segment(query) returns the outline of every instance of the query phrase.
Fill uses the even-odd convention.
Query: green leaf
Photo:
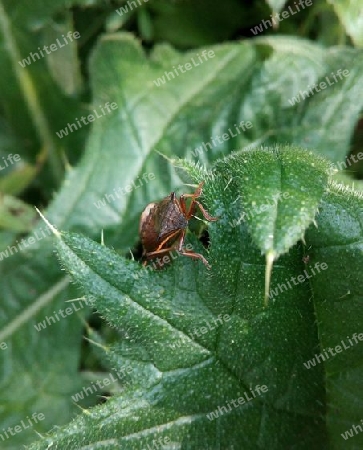
[[[61,141],[75,161],[82,152],[82,133],[89,133],[85,154],[80,163],[68,170],[64,184],[51,204],[47,216],[59,229],[80,231],[97,239],[104,228],[105,243],[121,252],[133,246],[137,240],[137,224],[140,213],[148,202],[156,200],[181,187],[180,179],[166,162],[157,156],[156,150],[168,155],[191,156],[207,165],[234,149],[263,144],[290,143],[306,147],[335,161],[342,161],[348,152],[352,134],[362,103],[362,69],[358,51],[346,48],[327,50],[305,41],[286,38],[237,42],[211,47],[216,56],[188,72],[172,78],[158,87],[154,82],[179,65],[188,63],[205,49],[179,54],[168,45],[155,46],[149,55],[145,53],[137,39],[129,35],[117,34],[100,37],[88,70],[92,81],[93,107],[116,101],[119,108],[111,115],[98,120]],[[64,306],[64,301],[79,296],[63,280],[61,271],[53,260],[50,242],[45,238],[16,255],[8,253],[11,242],[3,240],[7,256],[1,255],[2,292],[1,329],[10,351],[1,354],[4,371],[1,387],[5,400],[0,420],[8,426],[14,426],[35,410],[43,411],[47,419],[35,429],[42,433],[69,420],[76,409],[70,397],[82,387],[82,375],[79,370],[82,321],[75,315],[38,333],[33,326]],[[196,291],[214,317],[221,312],[230,314],[233,304],[248,305],[253,314],[229,331],[233,337],[223,343],[223,353],[230,359],[229,349],[240,343],[235,335],[267,335],[258,344],[257,339],[243,347],[243,355],[252,349],[253,362],[240,358],[250,368],[257,367],[266,354],[259,358],[261,347],[272,350],[271,344],[293,354],[302,339],[294,333],[308,336],[299,357],[309,359],[313,347],[318,344],[311,313],[310,292],[302,297],[294,311],[298,316],[302,304],[306,326],[289,321],[287,312],[248,328],[250,318],[262,311],[265,262],[251,242],[247,227],[242,225],[228,231],[228,223],[241,217],[240,204],[231,205],[238,195],[228,197],[229,203],[214,204],[206,185],[204,199],[213,213],[227,215],[209,229],[212,242],[208,258],[217,268],[213,273],[215,284],[210,285],[204,272],[189,261],[177,262],[163,282],[160,297],[150,295],[150,301],[159,302],[167,289],[183,300],[176,311],[179,321],[185,316],[191,322],[185,325],[186,335],[179,339],[198,350],[199,339],[189,341],[193,314],[181,308],[192,302],[192,313],[200,307]],[[57,87],[45,70],[45,60],[31,65],[29,70],[44,95],[43,114],[51,123],[51,130],[58,130],[81,115],[77,101],[62,98]],[[8,121],[25,144],[19,147],[26,154],[35,155],[39,150],[39,143],[21,93],[14,83],[14,73],[9,69],[1,79]],[[26,3],[22,2],[7,9],[23,57],[39,45],[38,36],[23,35],[23,24],[45,23],[60,4],[36,4],[23,21]],[[138,371],[140,386],[145,386],[145,377],[151,385],[155,371],[151,358],[161,364],[165,359],[154,350],[137,322],[130,335],[141,347],[132,342],[126,349],[128,355],[135,353],[142,366]],[[287,101],[311,83],[348,66],[350,76],[292,107]],[[276,283],[301,273],[302,250],[299,244],[275,264],[271,288],[276,290]],[[314,387],[311,397],[304,398],[306,415],[317,410],[316,399],[324,406],[323,381],[309,378],[305,381]],[[242,121],[251,121],[252,127],[234,137],[216,140]],[[32,428],[5,444],[20,446],[34,437]],[[10,68],[15,56],[9,59],[8,46],[2,45],[2,66]],[[291,341],[285,342],[285,337],[274,335],[287,324],[292,332]],[[288,392],[291,372],[285,370],[280,392]],[[281,357],[273,359],[265,371],[275,373],[281,362]],[[224,185],[210,189],[216,200],[223,199]],[[310,438],[315,442],[323,435],[308,431],[302,448]],[[121,361],[124,343],[109,356]],[[175,396],[185,394],[185,384],[175,388]],[[184,283],[179,291],[172,282],[181,278]],[[155,174],[155,180],[144,181],[142,174]],[[43,192],[49,198],[54,192],[47,184]],[[170,395],[167,409],[173,410],[174,397]],[[234,398],[234,392],[220,398],[222,406],[227,398]],[[188,443],[187,430],[177,436]],[[167,349],[158,344],[158,351],[165,356]],[[295,306],[295,292],[291,292],[290,304]],[[216,370],[215,380],[226,375]],[[248,438],[240,436],[236,448]],[[213,405],[207,404],[206,411],[217,405],[218,397]],[[191,392],[185,402],[196,400]],[[260,446],[270,444],[271,434]],[[287,446],[296,444],[288,435]],[[116,259],[119,266],[126,264],[124,259]],[[297,425],[292,429],[301,434],[302,428]],[[247,377],[243,389],[254,379]],[[122,328],[127,328],[128,319],[126,315]],[[198,392],[199,400],[203,405],[203,393]],[[210,143],[209,149],[203,150],[203,143]],[[246,264],[241,263],[241,256],[248,258]],[[112,310],[117,318],[118,304]],[[74,138],[80,145],[70,145]],[[115,424],[110,414],[110,428]],[[104,316],[111,322],[105,307]],[[200,357],[198,351],[189,358]],[[107,415],[107,407],[99,407]],[[160,329],[154,334],[159,340]],[[257,448],[254,440],[249,447]],[[356,211],[361,207],[357,199]],[[202,439],[210,439],[208,432]],[[194,281],[195,288],[187,287]]]
[[[0,178],[0,192],[7,194],[15,195],[21,193],[34,179],[38,171],[35,167],[29,164],[22,164],[22,165],[9,173],[5,176]]]
[[[267,305],[273,262],[282,254],[288,251],[298,240],[303,239],[304,232],[313,220],[317,211],[318,206],[327,184],[329,173],[334,169],[327,161],[301,149],[288,146],[274,149],[264,148],[232,154],[216,165],[216,170],[223,175],[223,180],[226,189],[234,189],[239,195],[232,201],[240,212],[238,219],[231,219],[227,225],[233,228],[239,226],[242,222],[246,222],[254,243],[266,257],[265,292],[265,301]],[[186,168],[193,171],[189,164]]]
[[[14,197],[0,194],[0,228],[6,229],[11,231],[20,232],[25,232],[30,231],[33,227],[36,218],[34,209],[28,205],[24,202]]]
[[[234,201],[240,203],[241,216],[230,226],[238,226],[241,221],[246,221],[255,245],[260,249],[263,254],[271,254],[274,260],[287,251],[303,237],[305,231],[313,220],[327,184],[330,165],[327,161],[317,157],[310,152],[294,147],[278,147],[274,149],[264,148],[252,151],[240,152],[229,156],[216,167],[225,177],[226,184],[233,183],[239,195]]]
[[[156,158],[155,149],[167,155],[190,156],[208,165],[218,157],[247,146],[257,147],[262,143],[290,142],[328,156],[333,160],[343,160],[348,150],[354,123],[359,113],[359,91],[363,81],[356,52],[337,51],[325,56],[321,48],[303,41],[284,38],[267,40],[274,52],[261,66],[255,59],[255,46],[246,44],[231,44],[214,47],[215,57],[168,82],[164,73],[197,57],[194,52],[179,54],[167,46],[159,46],[148,60],[138,42],[129,35],[115,34],[112,38],[102,39],[92,58],[90,70],[93,75],[94,105],[116,102],[119,107],[107,121],[100,119],[94,123],[85,157],[80,164],[69,176],[55,203],[56,216],[69,217],[69,225],[93,235],[101,229],[119,227],[120,217],[128,217],[118,234],[118,246],[128,248],[135,240],[138,218],[143,205],[165,195],[181,183],[163,161]],[[304,71],[296,82],[295,66],[306,67],[313,72],[319,69],[311,55],[337,63],[346,57],[352,67],[346,94],[338,98],[331,88],[311,99],[313,105],[305,105],[310,99],[281,113],[286,107],[288,97],[310,83]],[[317,124],[317,111],[334,111],[323,130]],[[157,180],[146,183],[141,176],[154,173]],[[126,193],[125,188],[133,183],[141,187]],[[243,128],[238,124],[250,121],[252,128]],[[353,100],[347,105],[338,102],[348,97]],[[165,81],[158,88],[154,82],[163,77]],[[161,100],[164,106],[161,112],[155,106]],[[143,102],[139,102],[140,91],[144,93]],[[129,104],[135,104],[131,114],[128,109]],[[173,95],[177,83],[179,95]],[[290,63],[284,64],[285,58],[290,58]],[[226,141],[219,138],[227,133]],[[335,87],[341,89],[343,81]],[[145,122],[145,110],[149,116]],[[73,207],[77,211],[70,216]],[[52,208],[49,217],[53,220]],[[323,72],[332,66],[327,65]]]
[[[271,290],[274,295],[266,309],[263,304],[264,286],[264,261],[244,222],[237,227],[228,226],[228,221],[241,213],[240,203],[234,201],[240,193],[240,184],[227,182],[231,177],[237,180],[241,177],[240,165],[219,162],[211,172],[191,163],[183,163],[192,179],[205,182],[201,201],[211,214],[220,216],[219,220],[209,225],[210,247],[207,257],[212,267],[210,272],[201,264],[185,257],[178,257],[171,266],[162,271],[149,270],[80,235],[64,232],[56,234],[56,244],[61,263],[86,296],[92,295],[98,312],[116,329],[128,328],[128,335],[117,344],[104,349],[117,372],[126,367],[132,368],[125,380],[128,386],[124,393],[76,418],[72,424],[54,432],[31,446],[32,450],[45,449],[52,443],[61,448],[98,448],[102,443],[110,448],[142,449],[159,439],[164,443],[191,448],[298,448],[328,448],[328,442],[338,449],[343,438],[338,434],[361,415],[360,401],[353,404],[348,400],[361,395],[361,378],[356,376],[363,357],[360,344],[333,360],[327,360],[308,369],[305,364],[321,349],[346,338],[346,333],[359,332],[359,299],[361,291],[363,196],[339,185],[329,184],[327,190],[324,171],[330,166],[319,159],[308,154],[305,164],[298,150],[297,165],[304,181],[306,170],[313,170],[315,180],[320,179],[322,186],[316,227],[311,225],[306,236],[307,259],[303,263],[304,247],[299,242],[280,258],[275,267]],[[258,157],[265,160],[265,168],[277,153],[282,163],[270,169],[281,175],[281,167],[291,159],[291,149],[279,148],[264,152]],[[337,328],[335,315],[345,312],[346,320]],[[205,253],[198,242],[191,237],[195,251]],[[257,385],[267,387],[260,396],[255,389]],[[238,402],[246,393],[251,398],[243,404]],[[355,361],[352,369],[347,369],[346,361]],[[339,415],[340,428],[334,428]],[[313,199],[318,190],[311,189]]]
[[[68,422],[75,413],[76,406],[69,401],[70,395],[79,390],[83,383],[78,371],[79,361],[79,343],[81,338],[80,321],[77,314],[73,314],[63,320],[58,311],[65,308],[65,301],[77,297],[76,293],[67,288],[69,281],[59,276],[59,269],[51,258],[52,254],[43,250],[38,252],[25,250],[21,256],[14,254],[2,261],[2,324],[0,334],[0,343],[5,343],[6,349],[0,353],[2,405],[0,419],[3,428],[21,426],[21,421],[27,422],[27,417],[31,417],[33,413],[44,414],[44,420],[32,425],[2,442],[2,448],[12,450],[34,441],[34,432],[44,433],[52,428],[54,423],[63,424]],[[37,332],[35,325],[39,326],[41,321],[45,326]],[[17,247],[17,243],[11,242],[12,247]]]
[[[196,67],[182,76],[158,88],[154,82],[175,64],[186,63],[197,57],[194,51],[181,55],[167,46],[160,46],[149,61],[133,36],[115,33],[111,38],[102,39],[92,57],[90,70],[93,75],[94,105],[114,102],[119,107],[108,116],[94,122],[85,156],[77,168],[70,172],[64,185],[49,212],[49,219],[59,225],[57,217],[63,217],[62,228],[74,226],[79,230],[94,235],[102,229],[118,227],[117,246],[128,249],[137,239],[137,225],[140,213],[144,205],[167,194],[181,182],[167,163],[156,154],[156,150],[168,155],[176,154],[181,157],[191,151],[191,143],[202,139],[202,133],[210,132],[210,122],[216,104],[223,105],[226,99],[231,99],[240,88],[248,83],[255,53],[250,46],[236,48],[233,44],[215,49],[215,57]],[[227,104],[223,108],[222,116],[231,114],[231,106]],[[185,132],[192,122],[196,128],[189,133]],[[178,83],[179,96],[174,95],[175,86],[174,81]],[[156,108],[161,98],[163,102],[163,109]],[[220,73],[227,71],[227,75],[220,79]],[[140,92],[143,92],[143,101],[139,103]],[[136,105],[130,112],[128,106],[132,104]],[[150,112],[146,121],[145,110]]]
[[[261,145],[292,144],[311,150],[335,162],[344,161],[349,152],[349,147],[353,132],[363,106],[363,64],[359,51],[346,47],[333,47],[326,49],[305,40],[282,36],[257,38],[255,42],[262,55],[266,55],[266,46],[270,52],[255,72],[251,88],[244,97],[238,117],[251,121],[253,125],[249,138],[256,143],[254,147]],[[244,143],[232,149],[240,149],[249,146]]]
[[[350,36],[352,40],[357,47],[363,47],[363,28],[362,5],[359,0],[348,1],[344,0],[337,0],[339,1],[330,2],[345,29],[346,33]]]
[[[19,2],[15,9],[9,2],[4,6],[0,3],[0,39],[1,43],[0,58],[1,65],[8,68],[0,79],[0,88],[4,91],[3,100],[6,105],[3,115],[14,133],[21,142],[21,156],[25,156],[25,150],[32,155],[39,153],[39,148],[44,149],[47,154],[52,180],[55,185],[59,184],[63,175],[63,164],[60,151],[61,143],[55,133],[69,122],[73,122],[76,117],[87,111],[77,100],[65,97],[49,72],[46,60],[47,52],[43,49],[44,43],[42,33],[33,33],[35,28],[43,28],[54,12],[63,2],[35,2],[30,10],[25,2]],[[74,145],[82,143],[85,135],[81,132],[70,137],[70,143]],[[36,11],[40,12],[36,20],[33,15]],[[51,46],[58,41],[45,43]],[[57,51],[62,50],[57,42]]]
[[[311,350],[311,358],[317,353],[323,353],[324,349],[329,357],[324,363],[326,386],[327,412],[327,429],[335,448],[354,449],[363,446],[363,433],[356,434],[346,442],[341,435],[355,425],[360,424],[363,413],[362,392],[363,384],[361,374],[363,368],[362,295],[363,242],[362,237],[363,211],[362,207],[363,197],[362,193],[332,182],[322,200],[317,217],[317,227],[311,226],[306,235],[308,252],[311,261],[324,261],[329,268],[310,280],[314,299],[316,318],[319,329],[320,348]],[[334,350],[339,344],[342,351]],[[315,371],[319,368],[312,367],[309,371]],[[330,353],[329,348],[333,349],[334,356]]]
[[[67,37],[67,45],[65,45],[63,41],[63,47],[59,48],[54,52],[50,53],[46,60],[49,70],[55,80],[61,89],[68,95],[76,95],[80,90],[82,81],[77,53],[77,39],[73,39],[70,41]],[[57,42],[61,36],[67,36],[67,33],[72,32],[72,36],[78,30],[74,30],[71,14],[66,14],[62,22],[62,23],[51,22],[44,30],[43,46],[47,45],[51,42]],[[79,38],[81,34],[78,32]]]
[[[213,106],[224,99],[232,98],[240,87],[248,83],[251,71],[249,67],[253,59],[253,50],[247,46],[243,52],[236,52],[234,45],[222,49],[212,66],[200,65],[180,89],[183,95],[177,98],[173,94],[175,87],[172,83],[166,85],[164,109],[156,115],[155,108],[161,91],[152,82],[181,57],[187,63],[196,53],[189,53],[183,56],[169,49],[167,60],[159,61],[161,50],[150,62],[134,37],[116,34],[113,39],[104,38],[94,53],[90,69],[92,76],[94,96],[93,103],[96,108],[108,102],[117,102],[118,106],[114,114],[94,122],[84,157],[78,166],[67,170],[64,185],[51,204],[46,216],[59,228],[78,230],[99,239],[101,229],[105,229],[105,241],[119,249],[129,249],[137,239],[137,224],[140,212],[146,203],[164,195],[181,182],[163,159],[156,156],[156,149],[184,155],[188,150],[181,139],[177,148],[173,145],[175,132],[179,137],[185,134],[184,114],[189,115],[196,124],[199,112],[207,105]],[[1,382],[1,391],[7,393],[0,417],[1,422],[13,427],[35,411],[44,413],[46,419],[34,428],[41,433],[69,421],[77,408],[71,397],[81,389],[83,376],[79,371],[79,363],[83,322],[78,318],[88,313],[86,308],[68,318],[57,321],[55,314],[66,306],[65,301],[80,296],[62,280],[64,276],[52,255],[52,246],[44,226],[38,226],[18,244],[4,238],[0,265],[2,284],[2,305],[0,342],[4,341],[12,351],[0,353],[2,367],[9,367]],[[20,446],[33,439],[33,428],[18,435],[6,444]],[[219,78],[225,67],[241,76],[233,91],[230,87],[231,78],[227,76],[222,84]],[[139,98],[141,85],[145,90],[145,102],[130,113],[129,108]],[[212,110],[198,119],[204,130],[209,128],[208,122],[214,114]],[[34,327],[52,316],[55,321],[39,332]],[[146,86],[142,71],[147,63],[150,83]],[[155,174],[155,179],[143,178],[143,174]],[[144,115],[146,110],[153,112],[145,121]],[[72,118],[81,116],[71,108]],[[141,120],[146,126],[142,129],[138,128]],[[26,359],[23,352],[26,346],[28,350]],[[14,411],[14,398],[19,400]],[[38,379],[46,380],[41,386]],[[126,191],[127,185],[133,188]]]

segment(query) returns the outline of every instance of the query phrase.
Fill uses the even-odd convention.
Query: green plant
[[[59,448],[95,448],[103,442],[110,448],[150,448],[161,443],[199,448],[253,448],[326,447],[328,440],[338,447],[346,427],[342,423],[358,422],[361,410],[345,403],[336,387],[342,377],[348,379],[350,394],[359,395],[360,381],[354,376],[362,351],[359,345],[325,361],[324,365],[305,366],[321,348],[334,348],[344,338],[360,331],[359,312],[360,275],[363,256],[360,246],[361,227],[356,215],[363,203],[363,196],[328,180],[329,164],[310,153],[294,148],[275,148],[238,153],[216,163],[213,173],[181,161],[195,182],[206,181],[204,192],[205,202],[221,219],[210,227],[210,271],[182,256],[167,270],[153,272],[80,235],[55,232],[60,261],[86,297],[93,297],[93,307],[116,329],[128,329],[128,337],[105,350],[110,366],[118,371],[127,366],[131,371],[121,379],[127,383],[127,389],[98,407],[77,418],[72,424],[30,448],[45,449],[54,441]],[[283,253],[275,265],[271,290],[273,300],[264,305],[264,259],[260,252],[276,257]],[[349,280],[338,279],[341,268],[349,265]],[[246,222],[230,226],[245,211]],[[337,325],[342,309],[348,311],[345,321]],[[305,246],[297,241],[305,233]],[[274,204],[268,201],[277,194],[279,198]],[[309,262],[302,262],[308,248]],[[263,385],[266,393],[254,390]],[[243,406],[236,401],[244,398]],[[221,432],[215,436],[216,426]]]
[[[167,447],[220,449],[247,448],[319,448],[353,449],[362,444],[363,433],[341,436],[362,420],[360,369],[363,361],[360,324],[362,249],[362,162],[360,122],[363,100],[363,65],[359,46],[361,33],[352,10],[320,2],[250,40],[248,30],[272,14],[266,5],[241,6],[236,0],[227,1],[222,12],[218,2],[148,2],[123,15],[117,14],[113,3],[77,1],[70,10],[60,2],[39,2],[30,7],[22,0],[0,7],[1,61],[0,158],[0,179],[0,266],[1,270],[0,349],[1,384],[0,445],[3,449],[40,448],[74,449]],[[191,223],[186,243],[205,255],[213,268],[209,271],[201,264],[180,256],[163,272],[141,268],[138,229],[139,215],[148,203],[162,199],[172,191],[189,193],[203,179],[205,184],[201,201],[211,213],[221,218],[214,224]],[[81,37],[26,66],[23,59],[40,47],[77,30]],[[260,385],[253,398],[237,407],[231,402]],[[36,222],[35,204],[57,230],[56,235],[42,221]],[[217,418],[207,417],[224,405],[228,410]],[[329,349],[344,345],[348,347],[333,357]],[[274,11],[288,8],[271,1]],[[44,414],[44,419],[33,421],[33,413]],[[22,432],[5,431],[19,425]],[[325,362],[313,359],[322,352]],[[32,425],[24,430],[21,421]],[[21,161],[9,156],[19,153]]]

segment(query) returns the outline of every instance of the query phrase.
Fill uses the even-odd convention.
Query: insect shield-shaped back
[[[173,245],[177,242],[181,235],[188,225],[188,221],[180,207],[179,203],[174,192],[169,195],[158,203],[151,203],[146,207],[141,216],[139,229],[141,240],[143,247],[143,256],[146,260],[154,260],[153,263],[154,268],[160,269],[164,267],[168,258],[170,263],[170,253],[173,249]]]
[[[196,199],[201,195],[203,183],[201,183],[193,194],[183,194],[178,201],[174,192],[164,199],[157,203],[149,203],[141,215],[139,229],[140,236],[143,247],[143,252],[144,266],[148,261],[152,260],[152,264],[155,269],[161,269],[173,259],[177,256],[177,252],[181,254],[195,259],[199,259],[209,268],[208,261],[201,255],[192,251],[184,249],[183,245],[189,220],[194,214],[197,205],[205,218],[210,221],[218,220],[217,218],[211,217]],[[191,198],[190,207],[186,208],[185,197]]]

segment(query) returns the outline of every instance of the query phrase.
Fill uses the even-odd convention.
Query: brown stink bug
[[[209,268],[208,262],[202,255],[183,248],[188,221],[195,215],[197,205],[207,221],[215,221],[219,218],[211,217],[197,199],[201,196],[204,182],[201,182],[196,190],[193,194],[186,194],[180,195],[179,202],[174,191],[158,203],[149,203],[141,215],[139,229],[143,250],[144,265],[150,260],[155,258],[159,261],[158,256],[169,254],[172,250],[176,250],[181,254],[192,258],[199,259]],[[187,207],[186,198],[192,198],[189,207]],[[159,263],[157,268],[161,268],[163,264]]]

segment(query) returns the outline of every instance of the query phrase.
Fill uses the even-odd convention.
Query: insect
[[[197,205],[205,219],[209,221],[216,221],[219,217],[213,217],[208,213],[197,199],[201,196],[203,186],[204,182],[201,182],[193,194],[183,194],[177,199],[175,192],[173,192],[158,203],[150,203],[141,214],[139,229],[143,250],[144,265],[146,265],[148,260],[157,258],[158,264],[157,269],[162,266],[159,256],[164,255],[168,255],[172,250],[176,250],[182,255],[201,260],[208,268],[210,267],[207,260],[201,255],[190,250],[183,248],[188,222],[195,215]],[[187,207],[186,198],[192,199],[188,207]]]

